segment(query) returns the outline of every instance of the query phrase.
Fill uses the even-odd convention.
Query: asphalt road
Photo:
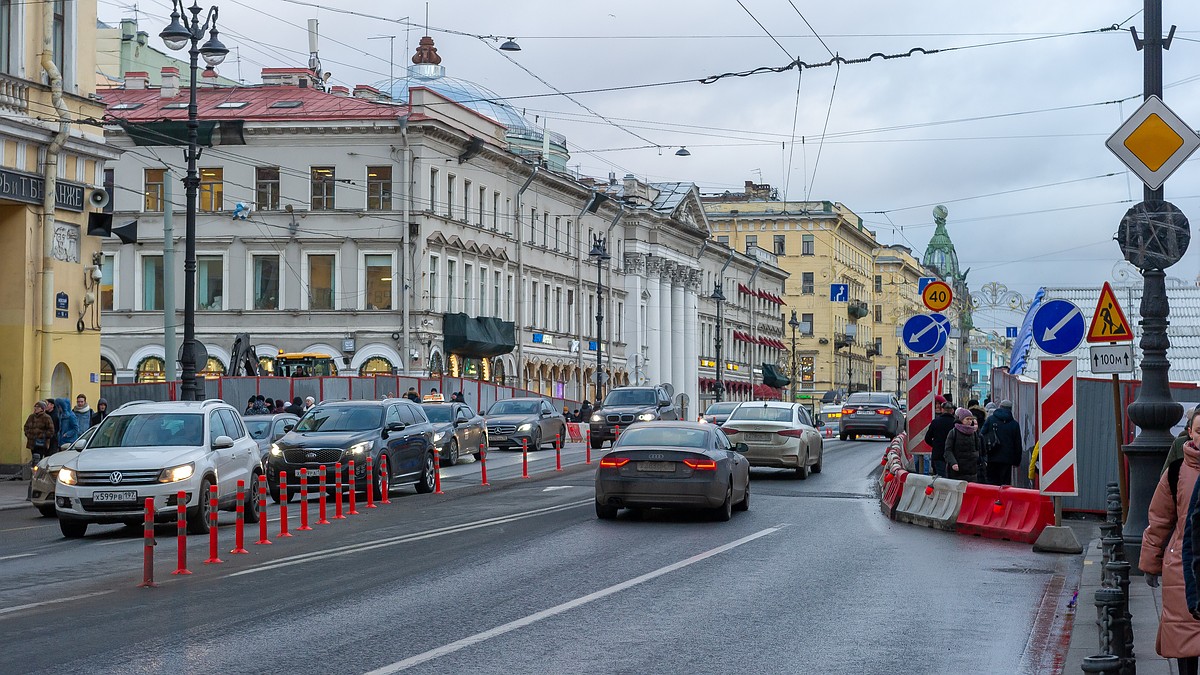
[[[272,521],[269,546],[249,545],[250,555],[231,555],[233,527],[220,528],[222,565],[204,565],[208,538],[189,538],[190,576],[174,576],[174,527],[158,528],[157,588],[141,589],[141,529],[101,526],[83,540],[62,540],[55,524],[30,511],[0,512],[0,640],[0,672],[49,673],[245,672],[596,673],[752,672],[757,673],[1039,673],[1064,651],[1055,614],[1068,598],[1079,559],[1033,554],[1027,545],[976,539],[890,522],[880,513],[872,479],[884,442],[827,440],[823,473],[802,481],[787,471],[754,470],[751,509],[722,524],[688,513],[650,511],[643,520],[597,521],[592,508],[592,473],[578,444],[563,452],[564,473],[555,472],[553,451],[532,452],[531,479],[520,479],[520,453],[490,453],[488,489],[478,486],[479,466],[472,462],[444,470],[443,495],[417,495],[411,487],[397,488],[389,505],[307,532],[296,532],[298,504],[291,504],[293,537],[281,540]]]

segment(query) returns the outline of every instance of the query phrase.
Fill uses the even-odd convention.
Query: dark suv
[[[336,482],[335,463],[342,462],[342,485],[349,486],[349,461],[355,460],[356,490],[364,491],[370,486],[376,498],[381,498],[383,467],[387,468],[389,486],[414,483],[419,493],[432,492],[435,486],[433,428],[420,406],[404,399],[388,399],[381,401],[370,400],[323,402],[310,410],[281,438],[271,445],[268,458],[268,486],[273,500],[289,499],[299,491],[300,469],[307,469],[309,489],[316,492],[321,464],[326,467],[327,488],[332,491]],[[281,494],[279,480],[281,470],[288,476],[287,496]],[[367,456],[373,459],[373,475],[368,481],[366,471]]]
[[[591,434],[591,445],[593,449],[601,448],[604,442],[615,440],[617,427],[626,428],[636,422],[643,422],[657,420],[679,420],[678,410],[672,404],[671,397],[666,388],[661,386],[625,387],[612,390],[604,399],[599,409],[595,410],[589,421]]]

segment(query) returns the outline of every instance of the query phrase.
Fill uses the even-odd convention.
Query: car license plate
[[[305,469],[297,469],[295,472],[296,477],[298,478],[302,477],[304,471],[307,470],[307,478],[311,480],[319,480],[320,473],[321,473],[319,468],[309,468]]]
[[[92,498],[94,503],[136,503],[138,500],[138,495],[136,490],[126,490],[122,491],[116,491],[94,492]]]
[[[490,441],[504,441],[508,439],[507,435],[501,434],[489,434],[488,437]]]
[[[652,462],[644,461],[642,462],[638,462],[638,470],[644,472],[674,472],[675,468],[675,463],[671,462]]]
[[[772,440],[772,434],[766,433],[747,433],[747,440],[753,442],[768,442]]]

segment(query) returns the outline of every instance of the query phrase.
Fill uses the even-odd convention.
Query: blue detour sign
[[[939,321],[932,316],[923,314],[910,317],[905,323],[902,330],[902,339],[905,347],[914,353],[923,354],[934,354],[939,352],[946,346],[947,334]]]
[[[1056,299],[1044,303],[1035,313],[1032,326],[1033,338],[1039,348],[1050,355],[1062,355],[1072,352],[1082,343],[1085,332],[1085,319],[1079,307],[1069,301]]]
[[[830,302],[848,302],[848,292],[849,284],[830,284]]]

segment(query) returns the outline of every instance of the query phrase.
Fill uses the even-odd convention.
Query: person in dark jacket
[[[944,461],[948,478],[978,482],[982,480],[980,475],[982,451],[982,445],[975,417],[967,408],[958,408],[954,415],[955,423],[945,439]]]
[[[97,406],[91,417],[89,427],[97,425],[107,417],[108,413],[108,405],[105,398],[100,398],[97,402]]]
[[[404,398],[406,398],[415,403],[421,403],[420,396],[415,387],[409,387],[408,391],[404,394]]]
[[[1023,444],[1021,430],[1012,413],[1012,401],[1004,400],[982,427],[981,434],[985,438],[994,430],[996,442],[991,448],[986,449],[987,463],[987,483],[995,485],[1012,485],[1012,469],[1021,463]]]
[[[39,400],[34,403],[32,413],[28,416],[23,428],[23,432],[26,439],[26,447],[34,457],[35,462],[39,458],[52,454],[50,448],[51,442],[56,436],[52,419],[45,411],[45,403]]]
[[[49,454],[53,454],[59,451],[60,415],[62,411],[58,410],[54,399],[50,398],[44,400],[44,406],[46,414],[50,417],[53,424],[54,434],[50,441]]]
[[[588,400],[584,400],[580,406],[578,418],[581,423],[589,423],[594,412],[594,410],[591,404]]]
[[[55,407],[60,411],[58,440],[60,449],[69,445],[75,441],[83,431],[80,427],[78,418],[71,412],[69,401],[65,398],[59,398],[55,400]]]
[[[303,399],[297,396],[292,399],[291,404],[285,408],[285,412],[299,416],[304,413]]]
[[[955,422],[953,405],[943,400],[940,404],[938,414],[932,421],[926,432],[925,441],[930,448],[933,475],[947,477],[946,464],[943,458],[946,438],[949,432],[954,426]]]
[[[978,428],[982,429],[987,418],[987,414],[986,412],[977,399],[970,399],[968,402],[967,408],[973,413],[977,420]]]

